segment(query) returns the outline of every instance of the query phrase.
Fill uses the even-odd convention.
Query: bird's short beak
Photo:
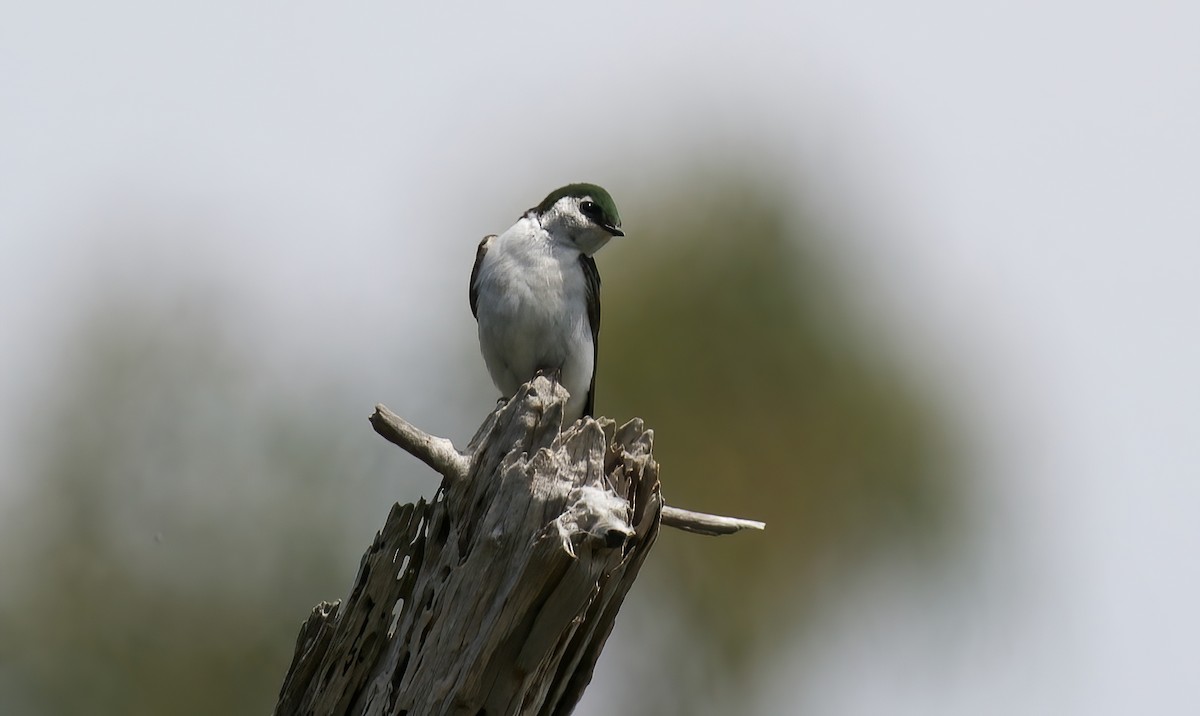
[[[624,232],[618,227],[609,225],[605,225],[603,228],[607,231],[613,236],[617,237],[621,237],[625,236]]]

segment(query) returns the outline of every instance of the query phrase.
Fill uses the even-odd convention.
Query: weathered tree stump
[[[617,429],[611,419],[584,419],[562,431],[565,390],[539,377],[489,416],[462,455],[446,440],[426,435],[379,405],[370,420],[377,431],[441,473],[444,479],[433,501],[394,506],[363,560],[345,604],[322,602],[303,624],[275,714],[423,715],[428,714],[569,714],[582,695],[623,600],[657,536],[660,522],[706,534],[722,534],[763,524],[664,508],[652,449],[653,435],[638,418]]]

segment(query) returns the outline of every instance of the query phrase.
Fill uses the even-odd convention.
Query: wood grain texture
[[[356,580],[344,604],[320,604],[302,626],[275,714],[569,714],[583,693],[622,602],[658,534],[662,502],[651,432],[636,418],[618,429],[612,421],[585,419],[562,431],[565,390],[540,377],[488,417],[462,456],[446,441],[426,435],[381,407],[371,419],[376,430],[442,473],[445,479],[433,501],[394,507],[362,560]]]

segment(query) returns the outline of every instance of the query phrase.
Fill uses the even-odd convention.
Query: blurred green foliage
[[[664,607],[684,616],[702,649],[718,672],[753,666],[755,657],[793,635],[827,579],[843,575],[891,550],[935,556],[953,539],[955,501],[952,440],[935,407],[898,368],[884,341],[863,328],[868,323],[849,309],[851,291],[832,257],[821,253],[828,240],[796,205],[797,188],[734,178],[715,179],[698,172],[672,192],[623,209],[629,234],[602,257],[604,311],[597,393],[598,411],[622,421],[637,414],[656,430],[656,456],[661,463],[664,497],[675,506],[765,520],[767,531],[710,540],[666,531],[646,571],[665,573]]]
[[[306,417],[293,396],[266,391],[248,352],[232,341],[204,298],[163,305],[143,297],[105,296],[81,319],[53,396],[32,415],[44,416],[30,443],[32,492],[13,523],[5,524],[1,557],[7,567],[0,613],[0,653],[7,689],[0,696],[0,713],[63,714],[225,714],[269,712],[288,664],[298,626],[319,597],[339,595],[356,565],[345,563],[341,546],[344,517],[327,509],[337,500],[339,457],[335,439]]]

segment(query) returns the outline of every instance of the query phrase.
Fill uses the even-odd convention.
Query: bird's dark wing
[[[587,311],[592,336],[594,352],[593,370],[584,409],[584,416],[593,416],[595,397],[595,378],[598,366],[598,337],[600,326],[600,290],[601,282],[595,260],[586,255],[581,255],[580,260],[585,278]]]
[[[469,294],[469,301],[472,314],[477,319],[478,290],[477,285],[478,274],[484,257],[492,240],[496,238],[496,235],[489,235],[484,237],[478,245],[476,257],[470,277]]]

